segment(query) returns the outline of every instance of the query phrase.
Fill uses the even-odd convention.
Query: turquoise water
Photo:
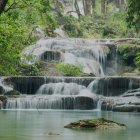
[[[140,136],[140,113],[128,113],[108,112],[86,111],[53,111],[49,110],[45,111],[38,110],[30,111],[25,110],[27,111],[22,110],[22,111],[17,110],[19,111],[10,110],[12,111],[1,110],[0,113],[0,140],[139,140]],[[80,119],[90,119],[101,118],[99,117],[103,117],[107,119],[111,119],[118,122],[127,124],[127,129],[125,130],[73,130],[65,128],[63,126],[73,121],[76,121]],[[54,135],[50,137],[49,133],[54,133]]]

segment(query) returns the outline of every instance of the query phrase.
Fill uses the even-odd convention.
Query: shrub
[[[138,53],[137,54],[135,60],[135,64],[139,69],[140,67],[140,52]]]
[[[82,66],[81,65],[77,65],[77,66],[69,64],[65,64],[59,63],[60,64],[56,64],[56,67],[59,71],[61,73],[65,76],[82,76],[83,72],[82,74]]]
[[[36,76],[40,75],[39,64],[40,63],[31,64],[33,65],[27,64],[24,63],[23,65],[22,63],[19,69],[20,71],[20,75],[32,76]]]

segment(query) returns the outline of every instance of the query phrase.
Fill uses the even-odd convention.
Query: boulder
[[[113,121],[104,119],[105,118],[99,118],[101,119],[89,120],[80,120],[76,122],[73,122],[63,127],[66,127],[64,128],[79,129],[108,129],[106,130],[110,129],[108,130],[117,129],[125,129],[126,127],[126,125],[125,124],[121,124]]]
[[[14,98],[20,95],[21,93],[19,91],[15,90],[10,90],[12,91],[9,91],[4,94],[5,96]]]

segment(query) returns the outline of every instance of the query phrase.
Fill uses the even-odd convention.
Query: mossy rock
[[[0,95],[3,94],[4,90],[2,86],[0,86]]]
[[[140,45],[134,44],[120,44],[118,48],[118,53],[119,51],[120,56],[126,65],[131,66],[135,67],[133,66],[135,66],[135,61],[136,55],[139,51],[140,53]]]
[[[7,100],[7,97],[3,95],[0,95],[0,101],[2,101],[2,102]]]
[[[89,120],[80,120],[76,122],[73,122],[63,127],[66,127],[64,128],[79,129],[125,129],[126,127],[126,125],[125,124],[121,124],[113,121],[104,119],[105,118],[99,118],[101,119]]]
[[[13,91],[9,91],[5,93],[5,96],[12,97],[14,98],[20,95],[21,93],[20,92],[16,90],[11,90]]]

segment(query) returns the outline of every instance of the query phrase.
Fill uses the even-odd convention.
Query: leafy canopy
[[[127,22],[128,22],[130,27],[134,27],[139,30],[140,28],[140,0],[128,0],[128,11]]]
[[[55,26],[55,21],[50,7],[51,5],[50,0],[8,0],[8,2],[5,8],[5,11],[0,14],[0,75],[21,75],[21,71],[25,71],[22,69],[26,67],[21,63],[20,58],[20,54],[25,47],[31,43],[32,43],[32,39],[30,39],[30,34],[32,31],[32,29],[38,25],[44,25],[46,29],[54,30]]]

